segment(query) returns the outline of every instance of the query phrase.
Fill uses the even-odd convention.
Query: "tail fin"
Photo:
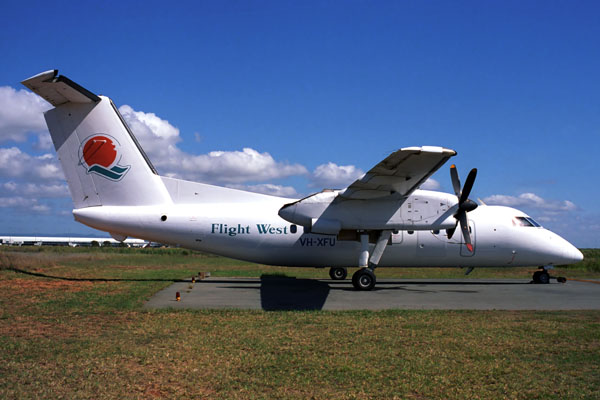
[[[153,205],[170,203],[171,199],[161,179],[113,103],[109,98],[95,95],[63,76],[58,76],[58,70],[52,70],[37,75],[22,82],[27,87],[56,107],[46,112],[45,117],[55,148],[62,165],[75,207],[79,208],[102,205]]]

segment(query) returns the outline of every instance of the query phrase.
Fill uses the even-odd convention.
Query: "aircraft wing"
[[[58,70],[50,70],[34,76],[23,81],[22,84],[43,98],[55,107],[68,102],[77,103],[88,103],[101,101],[99,97],[71,80],[63,76],[58,76]]]
[[[338,194],[341,199],[358,199],[363,200],[378,199],[393,195],[407,196],[415,190],[447,161],[451,157],[457,154],[454,150],[431,146],[407,147],[396,151],[377,164],[364,175]]]

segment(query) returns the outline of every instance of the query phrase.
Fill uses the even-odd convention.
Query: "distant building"
[[[124,245],[128,247],[147,247],[150,243],[147,241],[140,239],[130,238],[126,239],[122,242],[116,240],[112,238],[95,238],[73,237],[53,237],[31,236],[0,236],[0,245],[15,245],[19,246],[24,245],[31,245],[68,246],[74,247],[81,246],[112,246],[114,247]]]

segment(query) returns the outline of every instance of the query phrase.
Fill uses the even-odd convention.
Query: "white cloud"
[[[342,189],[348,186],[353,182],[364,174],[362,170],[352,165],[340,166],[332,162],[328,162],[330,163],[318,165],[313,172],[311,179],[311,186],[315,187],[333,189]]]
[[[53,145],[51,137],[49,132],[47,131],[37,134],[37,140],[34,144],[34,148],[37,150],[42,150],[46,151],[52,149]]]
[[[36,181],[47,180],[59,180],[64,179],[64,175],[62,171],[58,166],[58,162],[55,156],[51,154],[46,154],[39,156],[34,156],[23,152],[14,146],[9,148],[0,148],[0,177],[11,178],[19,178]]]
[[[10,181],[11,182],[6,182],[0,185],[0,194],[7,194],[40,198],[56,198],[67,197],[70,195],[66,184],[59,183],[51,184],[17,183]]]
[[[266,184],[248,185],[237,184],[233,184],[227,185],[227,187],[242,190],[259,193],[266,194],[274,196],[294,198],[298,197],[298,194],[294,188],[290,186],[286,186],[270,184]]]
[[[437,180],[430,178],[428,178],[420,187],[420,189],[429,190],[439,190],[441,186],[439,182]]]
[[[523,193],[518,196],[500,195],[495,195],[489,196],[483,199],[486,204],[493,205],[502,205],[512,207],[526,207],[541,211],[544,211],[550,213],[574,211],[577,209],[575,204],[568,200],[560,201],[546,200],[533,193]]]
[[[273,180],[298,175],[303,175],[308,173],[305,167],[299,164],[290,164],[286,162],[275,161],[269,153],[261,153],[251,148],[245,148],[241,151],[214,151],[207,154],[195,155],[186,152],[177,147],[177,143],[181,140],[178,129],[165,120],[161,119],[154,114],[134,110],[129,106],[125,105],[119,108],[123,116],[160,173],[170,176],[211,183],[236,184],[247,182]]]
[[[298,164],[290,164],[283,162],[276,162],[269,153],[262,153],[250,148],[245,148],[241,151],[214,151],[204,155],[195,156],[184,154],[179,164],[186,174],[195,174],[203,180],[211,182],[237,183],[242,182],[272,180],[297,175],[307,174],[306,168]]]
[[[137,139],[146,139],[150,137],[162,139],[169,143],[174,144],[180,140],[180,134],[179,129],[170,124],[169,121],[162,119],[153,113],[147,113],[140,111],[136,111],[128,105],[123,105],[118,109],[136,135]]]
[[[50,207],[44,204],[40,204],[36,198],[17,196],[12,197],[0,197],[0,208],[11,208],[24,210],[38,214],[46,214],[50,212]]]
[[[43,112],[51,108],[51,105],[41,98],[33,93],[23,89],[17,90],[8,86],[2,86],[0,89],[0,142],[11,141],[22,142],[26,140],[28,133],[40,133],[47,132],[46,126],[43,115]]]
[[[42,204],[34,204],[31,208],[32,211],[39,214],[48,214],[50,211],[51,210],[49,206]]]

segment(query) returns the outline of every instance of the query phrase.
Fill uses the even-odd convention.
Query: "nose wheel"
[[[550,280],[550,276],[548,272],[544,269],[545,270],[541,270],[534,272],[533,277],[533,282],[537,284],[548,284]]]
[[[543,267],[541,267],[541,269],[533,273],[533,283],[538,284],[548,284],[550,281],[550,279],[555,279],[560,283],[564,283],[566,282],[566,278],[562,277],[556,277],[550,276],[550,275],[547,269]]]

